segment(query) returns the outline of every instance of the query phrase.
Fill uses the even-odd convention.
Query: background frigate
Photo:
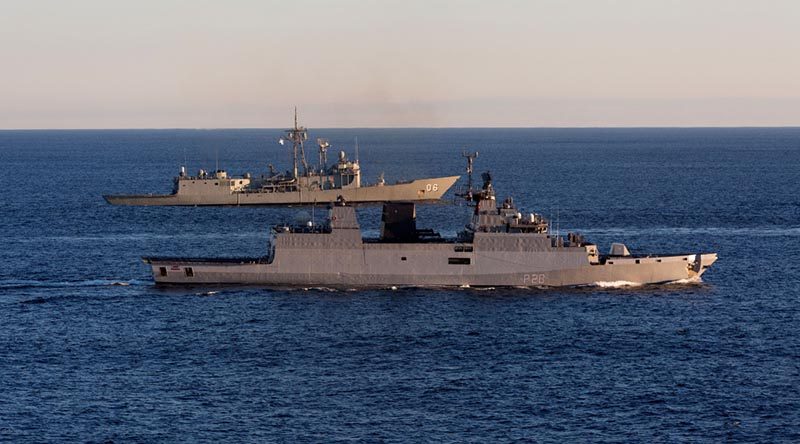
[[[361,169],[357,154],[355,159],[350,160],[344,151],[340,151],[336,160],[332,165],[328,165],[327,155],[331,145],[326,139],[317,139],[318,153],[318,163],[315,167],[308,164],[305,151],[308,134],[306,127],[298,126],[296,110],[294,125],[279,141],[282,145],[291,142],[293,162],[292,170],[284,173],[276,172],[272,166],[267,174],[256,176],[247,173],[241,176],[230,176],[226,171],[218,169],[212,173],[201,170],[194,176],[188,175],[184,166],[174,181],[172,194],[104,195],[106,202],[115,205],[158,206],[239,205],[308,205],[318,203],[330,203],[342,198],[351,203],[406,201],[434,201],[439,199],[458,181],[459,176],[448,176],[387,183],[381,174],[376,184],[362,184]]]

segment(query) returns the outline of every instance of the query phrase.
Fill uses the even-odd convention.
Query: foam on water
[[[594,282],[592,285],[603,288],[623,288],[638,287],[644,285],[641,283],[626,281],[621,280],[619,281],[602,281]]]
[[[322,286],[315,286],[313,287],[302,287],[303,292],[304,291],[309,291],[328,292],[338,292],[339,290],[335,288],[328,287]]]
[[[668,282],[667,285],[684,285],[699,284],[703,282],[701,277],[699,276],[694,276],[692,277]]]

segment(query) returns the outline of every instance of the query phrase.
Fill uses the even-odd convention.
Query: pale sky
[[[800,0],[588,1],[501,0],[461,1],[182,0],[134,1],[94,0],[0,0],[0,129],[55,128],[281,128],[291,124],[293,106],[298,106],[302,122],[311,128],[332,127],[773,126],[800,126]]]

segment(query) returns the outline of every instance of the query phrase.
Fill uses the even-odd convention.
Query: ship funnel
[[[385,203],[383,209],[381,229],[381,240],[388,242],[410,242],[415,240],[417,235],[415,204],[406,202]]]

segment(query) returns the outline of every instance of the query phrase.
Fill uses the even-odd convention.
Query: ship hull
[[[321,286],[337,288],[384,287],[399,286],[544,287],[564,287],[592,285],[611,286],[654,284],[698,279],[718,258],[715,253],[641,257],[610,257],[601,264],[588,264],[585,254],[558,251],[527,253],[520,252],[457,254],[447,253],[438,245],[391,249],[372,248],[366,243],[365,248],[349,253],[327,251],[327,255],[317,255],[307,252],[300,256],[306,263],[299,267],[294,263],[284,263],[279,255],[269,264],[264,258],[219,260],[209,259],[144,258],[151,265],[155,283],[160,284],[193,285],[234,284],[274,286]],[[448,262],[454,257],[471,260],[469,264],[457,265]]]
[[[107,195],[103,196],[108,203],[115,205],[140,206],[230,206],[253,205],[305,205],[336,202],[340,196],[348,202],[357,203],[397,201],[427,201],[440,199],[449,188],[458,180],[459,176],[419,179],[408,183],[365,186],[360,187],[323,190],[306,190],[283,192],[248,191],[225,193],[152,195]]]

